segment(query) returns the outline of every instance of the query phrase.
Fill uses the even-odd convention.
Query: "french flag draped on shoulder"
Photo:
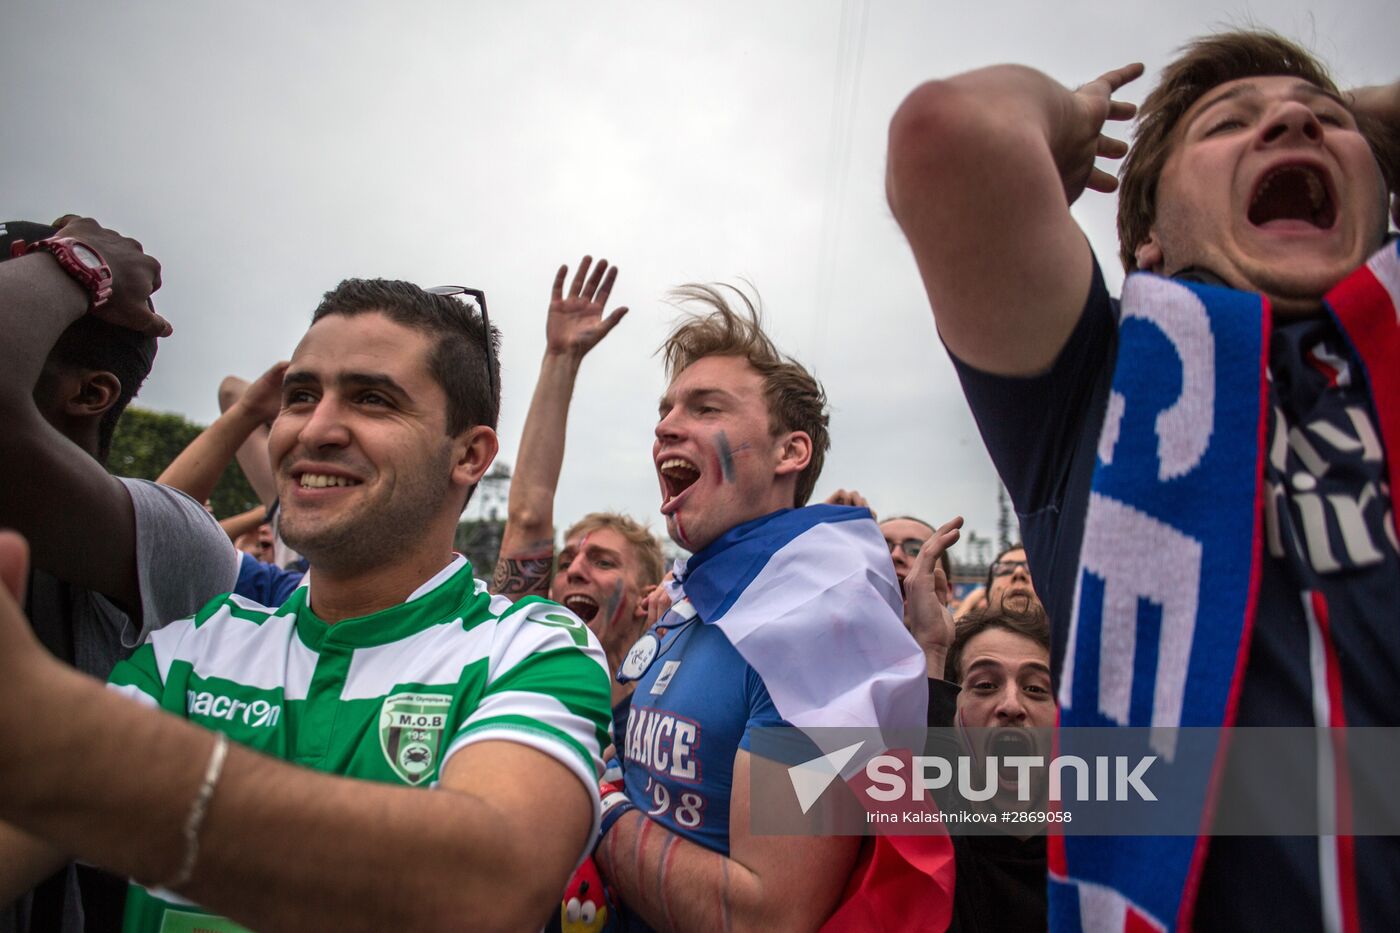
[[[927,724],[928,688],[924,655],[903,624],[903,600],[883,538],[868,509],[825,505],[779,511],[736,527],[674,568],[670,594],[675,602],[687,597],[703,623],[717,626],[764,682],[779,714],[795,727],[866,727],[883,731],[921,729]],[[842,900],[826,928],[848,930],[942,929],[951,909],[953,862],[951,843],[945,836],[879,837],[867,840]]]
[[[674,587],[688,597],[703,623],[718,626],[743,657],[763,679],[781,716],[795,726],[921,727],[926,723],[928,695],[924,656],[902,622],[902,599],[885,543],[867,508],[818,505],[779,511],[736,527],[691,557],[676,564]]]

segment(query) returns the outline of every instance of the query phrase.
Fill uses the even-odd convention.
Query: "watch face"
[[[93,251],[80,243],[73,243],[71,249],[73,255],[86,267],[95,270],[101,268],[102,262],[98,255]]]

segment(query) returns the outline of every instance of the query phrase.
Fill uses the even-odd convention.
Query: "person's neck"
[[[453,552],[449,549],[415,555],[407,559],[370,568],[328,567],[312,561],[310,605],[318,618],[330,624],[353,618],[363,617],[403,603],[411,594],[448,565],[453,558]]]
[[[1272,323],[1276,325],[1321,316],[1325,311],[1325,306],[1320,298],[1301,298],[1274,296],[1269,296]]]

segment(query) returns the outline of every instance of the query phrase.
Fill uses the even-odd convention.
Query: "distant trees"
[[[107,466],[114,475],[155,480],[165,468],[205,427],[178,415],[156,412],[130,405],[122,415],[115,432]],[[222,519],[244,512],[261,504],[235,461],[224,473],[210,498],[214,514]]]

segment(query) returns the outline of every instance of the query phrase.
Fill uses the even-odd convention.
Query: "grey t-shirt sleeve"
[[[141,643],[153,631],[174,620],[191,616],[212,599],[233,590],[237,577],[240,557],[216,519],[192,498],[178,490],[145,480],[120,478],[132,499],[135,513],[136,553],[142,613],[140,629],[129,621],[122,633],[122,644],[129,648]]]

